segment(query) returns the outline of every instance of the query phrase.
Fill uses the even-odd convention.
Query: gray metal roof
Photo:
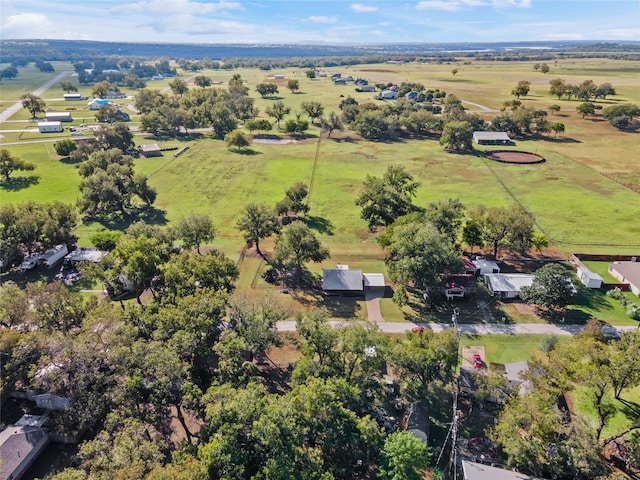
[[[483,464],[475,463],[464,460],[462,462],[463,471],[465,480],[536,480],[536,478],[522,473],[512,471],[489,466]]]
[[[510,141],[510,138],[506,132],[498,132],[478,131],[473,132],[473,138],[476,140],[499,141]]]
[[[364,285],[367,287],[384,287],[385,285],[384,275],[381,273],[363,273],[364,281]]]
[[[350,291],[363,291],[363,279],[361,270],[329,269],[323,269],[323,290]]]
[[[535,277],[534,275],[528,274],[506,274],[499,273],[495,274],[488,274],[484,275],[485,282],[490,291],[495,292],[520,292],[521,288],[525,286],[531,286]]]

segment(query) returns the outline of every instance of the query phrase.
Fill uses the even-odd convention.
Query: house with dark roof
[[[428,405],[424,402],[415,402],[410,405],[409,411],[406,417],[406,430],[428,445],[429,425]]]
[[[608,266],[608,270],[612,275],[623,283],[628,283],[631,291],[636,295],[640,297],[640,262],[636,261],[617,261]]]
[[[17,425],[18,424],[9,426],[0,433],[0,480],[19,480],[26,472],[42,452],[49,442],[49,437],[46,429],[39,426]]]

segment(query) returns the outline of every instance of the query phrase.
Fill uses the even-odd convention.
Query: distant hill
[[[555,51],[559,50],[581,52],[640,52],[640,42],[551,41],[545,42],[452,43],[378,44],[329,45],[321,44],[311,44],[307,45],[295,44],[169,44],[110,42],[99,42],[79,40],[4,40],[0,41],[1,62],[23,64],[29,61],[73,61],[90,60],[100,56],[109,56],[151,58],[163,57],[176,59],[180,58],[192,60],[206,58],[217,60],[236,59],[272,59],[295,58],[424,55],[444,54],[458,52],[475,53],[534,52]]]

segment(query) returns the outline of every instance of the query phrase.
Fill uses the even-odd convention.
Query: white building
[[[505,299],[515,298],[519,296],[521,289],[526,286],[528,287],[532,285],[535,276],[530,274],[504,274],[497,273],[484,275],[484,281],[491,294],[499,297]]]
[[[45,115],[47,121],[71,122],[73,119],[71,115],[71,112],[47,112]]]
[[[580,281],[588,288],[597,289],[601,288],[603,281],[602,277],[596,273],[591,271],[585,267],[579,267],[577,270],[577,276]]]
[[[45,121],[43,122],[38,122],[38,128],[40,133],[62,132],[63,128],[60,121]]]

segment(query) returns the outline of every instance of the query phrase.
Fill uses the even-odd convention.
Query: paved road
[[[523,334],[574,335],[582,330],[583,327],[579,325],[554,325],[542,324],[465,324],[459,325],[460,334],[471,335],[512,334]],[[419,325],[437,332],[451,327],[451,324],[431,323],[386,322],[379,322],[377,325],[380,332],[387,333],[404,333]],[[619,326],[617,327],[609,326],[605,328],[605,334],[612,337],[618,336],[623,332],[638,328],[634,326]],[[292,332],[296,330],[295,325],[295,321],[282,321],[277,323],[278,332]],[[341,322],[333,321],[329,324],[334,328],[338,328],[348,322]]]
[[[73,72],[67,71],[60,73],[48,81],[43,85],[32,92],[30,92],[34,95],[39,96],[55,84],[65,77],[71,74]],[[0,123],[6,121],[23,107],[21,102],[18,102],[7,108],[5,111],[0,113]]]

